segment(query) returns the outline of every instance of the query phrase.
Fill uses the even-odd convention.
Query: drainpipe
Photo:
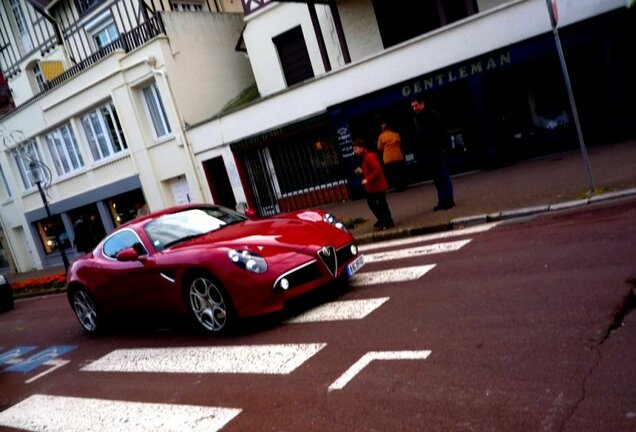
[[[162,76],[170,94],[171,101],[178,118],[179,128],[179,133],[181,137],[188,161],[193,170],[197,188],[202,201],[205,196],[203,190],[202,183],[197,169],[196,160],[189,142],[187,138],[186,129],[182,114],[177,102],[171,85],[167,75],[164,71],[156,68],[156,59],[153,56],[148,63],[151,67],[153,73]]]

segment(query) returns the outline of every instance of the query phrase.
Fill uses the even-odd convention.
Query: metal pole
[[[575,123],[579,142],[584,163],[588,178],[590,192],[595,192],[596,191],[592,170],[584,140],[574,96],[564,55],[557,27],[557,19],[553,6],[553,0],[546,0],[546,2],[552,25],[552,29],[565,83],[571,108]]]
[[[59,235],[55,232],[54,237],[56,242],[59,246],[62,259],[65,269],[67,273],[70,265],[68,258],[62,245],[59,238]],[[36,181],[37,186],[45,208],[46,213],[49,218],[52,216],[45,194],[40,181]]]

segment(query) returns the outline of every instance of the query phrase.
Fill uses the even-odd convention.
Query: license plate
[[[363,255],[359,255],[358,257],[347,266],[347,273],[349,277],[350,277],[360,269],[365,264]]]

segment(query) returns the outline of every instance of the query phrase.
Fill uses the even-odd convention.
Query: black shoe
[[[389,221],[391,222],[384,223],[381,225],[381,229],[386,229],[394,227],[394,225],[393,221]]]
[[[375,228],[379,228],[382,224],[382,222],[378,220],[374,223],[373,227]]]
[[[433,211],[446,210],[453,208],[455,205],[454,201],[451,201],[447,202],[440,202],[434,207]]]

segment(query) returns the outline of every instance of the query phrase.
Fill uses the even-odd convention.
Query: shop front
[[[411,101],[421,96],[442,116],[446,131],[445,151],[451,173],[495,168],[521,160],[580,147],[553,35],[546,34],[473,58],[463,60],[447,67],[326,108],[326,114],[256,136],[231,145],[248,181],[253,200],[260,214],[269,215],[300,208],[312,207],[344,199],[356,199],[363,196],[360,178],[353,173],[358,164],[351,145],[354,139],[363,138],[371,150],[376,149],[381,121],[388,121],[400,136],[406,163],[404,174],[410,184],[431,179],[421,147],[427,144],[417,140]],[[616,11],[560,30],[561,37],[587,145],[595,145],[635,136],[636,107],[632,102],[636,94],[636,84],[627,74],[634,31],[629,19],[635,14]]]

